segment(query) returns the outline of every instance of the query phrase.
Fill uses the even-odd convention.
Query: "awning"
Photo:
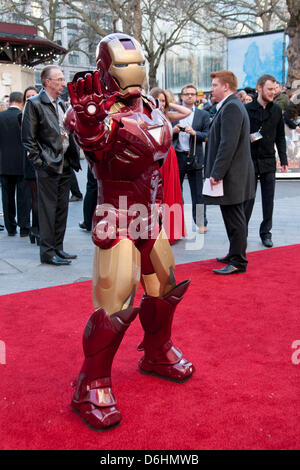
[[[32,67],[42,63],[55,61],[59,55],[65,54],[67,50],[55,42],[45,39],[35,34],[36,28],[31,26],[6,23],[0,23],[0,63],[12,63]]]

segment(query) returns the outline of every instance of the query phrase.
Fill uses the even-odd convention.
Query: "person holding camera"
[[[195,106],[197,95],[197,88],[192,84],[187,84],[182,88],[180,97],[183,106],[192,110],[191,114],[185,118],[179,121],[174,123],[173,132],[173,144],[177,155],[180,179],[181,187],[182,188],[184,178],[187,174],[191,194],[193,219],[198,228],[200,233],[205,233],[207,230],[206,226],[207,222],[204,215],[204,203],[202,194],[203,184],[203,174],[204,158],[203,145],[208,135],[210,120],[208,112],[199,109]]]

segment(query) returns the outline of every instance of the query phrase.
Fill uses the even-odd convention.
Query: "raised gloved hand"
[[[96,126],[105,119],[111,106],[116,100],[119,95],[117,92],[105,99],[101,86],[99,71],[93,73],[87,72],[83,79],[82,77],[67,84],[71,102],[77,118],[83,126]]]

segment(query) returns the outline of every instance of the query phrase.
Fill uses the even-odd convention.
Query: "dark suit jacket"
[[[36,176],[34,167],[32,163],[27,157],[27,152],[22,143],[23,148],[23,152],[24,172],[24,179],[27,180],[36,179]],[[18,119],[20,127],[20,136],[21,134],[22,114],[21,112],[18,116]]]
[[[58,119],[55,108],[45,91],[42,88],[39,94],[29,99],[26,103],[23,115],[22,126],[22,139],[24,146],[27,151],[27,156],[33,164],[35,168],[45,168],[50,167],[53,172],[62,173],[63,165],[62,141],[60,131]],[[75,143],[72,134],[69,137],[69,146],[65,154],[65,158],[67,158],[72,168],[77,171],[81,168],[80,165],[79,151]],[[63,101],[59,99],[59,104],[65,113],[66,109]]]
[[[23,159],[24,151],[21,139],[20,127],[18,117],[21,113],[20,109],[13,107],[9,107],[6,111],[0,112],[0,175],[24,175],[24,164]]]
[[[224,196],[218,197],[204,196],[204,200],[206,204],[228,205],[238,204],[253,198],[255,194],[255,179],[254,168],[251,156],[250,145],[250,127],[248,114],[245,107],[237,97],[232,94],[225,101],[215,116],[211,124],[209,134],[207,150],[207,157],[205,171],[205,178],[213,177],[218,180],[223,180],[224,192]]]
[[[190,156],[195,156],[197,162],[197,166],[199,169],[203,167],[204,161],[203,147],[203,143],[208,135],[210,120],[208,112],[196,108],[195,111],[193,121],[191,126],[196,132],[196,137],[190,136]],[[178,141],[178,133],[173,135],[173,144],[176,151],[176,145]],[[178,124],[178,121],[173,123],[173,125]]]

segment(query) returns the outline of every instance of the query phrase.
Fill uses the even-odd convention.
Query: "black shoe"
[[[25,229],[20,229],[20,237],[25,237],[29,236],[30,231],[31,230],[27,229],[23,228]]]
[[[221,263],[228,264],[230,263],[230,256],[229,258],[226,254],[226,256],[222,258],[218,258],[217,256],[216,260]]]
[[[69,202],[74,202],[81,201],[83,200],[83,196],[81,195],[82,196],[78,196],[72,195],[69,200]]]
[[[273,243],[271,238],[265,238],[263,239],[262,240],[262,244],[266,247],[271,248],[269,247],[273,247]]]
[[[80,222],[79,225],[80,228],[89,232],[91,231],[91,228],[88,228],[85,223],[86,222]]]
[[[225,275],[237,273],[242,273],[246,272],[246,268],[242,267],[236,267],[232,265],[228,264],[228,265],[220,269],[213,269],[213,272],[217,274]]]
[[[12,236],[10,237],[15,236],[16,236],[17,232],[16,231],[14,232],[8,232],[8,236]]]
[[[56,252],[57,256],[65,260],[77,259],[77,255],[72,255],[67,253],[62,250],[56,250]]]
[[[1,223],[0,226],[0,231],[4,231],[4,227]]]
[[[60,256],[54,255],[53,257],[49,258],[41,258],[41,263],[54,265],[58,266],[65,265],[70,265],[72,261],[61,258]]]
[[[39,228],[37,227],[31,227],[29,233],[29,238],[31,243],[34,244],[36,242],[39,247],[40,243],[40,239]]]

